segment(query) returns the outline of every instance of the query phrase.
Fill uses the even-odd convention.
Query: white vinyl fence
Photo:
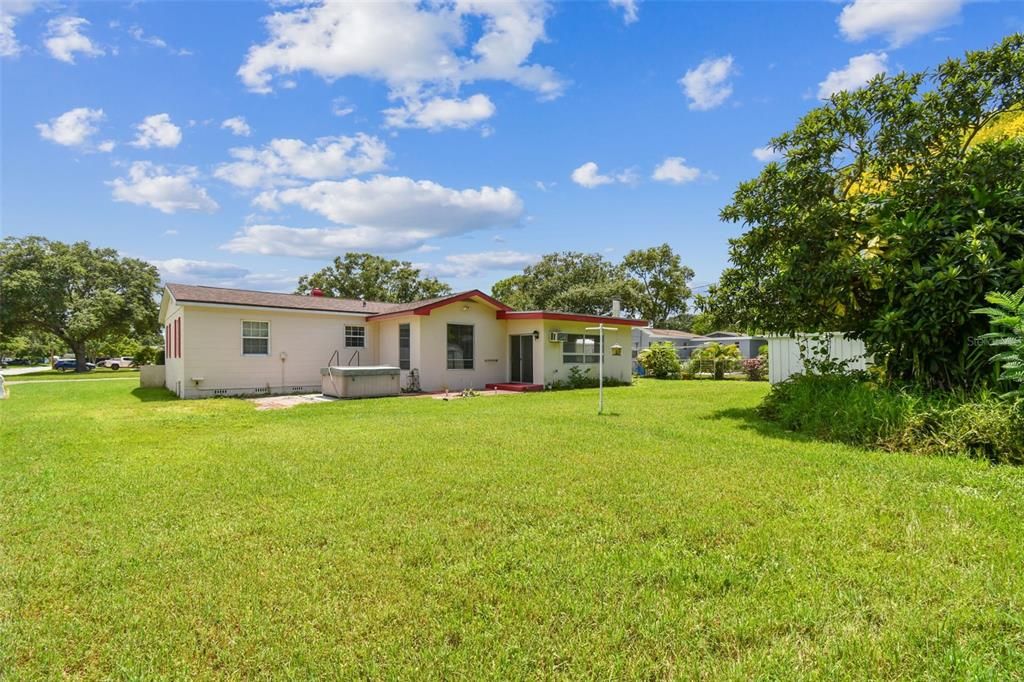
[[[801,342],[813,347],[824,343],[828,343],[830,359],[840,361],[849,360],[849,370],[865,370],[870,364],[866,356],[865,346],[862,341],[846,338],[840,333],[826,333],[824,334],[800,334],[794,337],[768,337],[769,369],[769,380],[771,384],[780,383],[795,374],[801,374],[804,370],[804,363],[800,351]]]

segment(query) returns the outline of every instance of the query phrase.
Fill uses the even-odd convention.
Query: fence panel
[[[768,337],[769,359],[769,382],[775,384],[784,381],[795,374],[803,373],[804,368],[800,353],[800,341],[828,342],[831,359],[839,361],[850,361],[849,368],[853,370],[865,370],[870,364],[863,342],[855,339],[847,339],[840,333],[828,333],[824,334],[802,334],[792,337]]]

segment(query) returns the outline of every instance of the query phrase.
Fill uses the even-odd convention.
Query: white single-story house
[[[321,390],[321,370],[328,367],[385,366],[398,368],[403,389],[417,382],[423,391],[483,389],[490,385],[510,383],[540,388],[567,380],[574,365],[596,378],[599,359],[603,356],[604,376],[626,382],[631,378],[631,329],[648,324],[642,320],[545,311],[517,311],[478,290],[402,304],[331,298],[316,290],[310,295],[284,294],[181,284],[165,285],[159,315],[165,331],[165,386],[183,399],[227,395],[312,392]],[[604,332],[604,348],[594,328],[602,323],[617,330]]]

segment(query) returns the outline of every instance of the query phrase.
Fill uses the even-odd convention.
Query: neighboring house
[[[699,335],[684,331],[648,328],[634,328],[632,335],[633,358],[635,359],[640,351],[657,342],[669,342],[673,344],[681,360],[688,360],[695,350],[709,343],[719,343],[723,345],[738,345],[742,359],[757,357],[761,348],[767,345],[766,337],[748,336],[728,331],[716,331],[703,335]]]
[[[625,381],[630,380],[630,331],[646,321],[545,311],[517,311],[478,290],[405,304],[339,299],[324,296],[317,290],[308,296],[168,283],[164,288],[159,317],[165,329],[165,386],[181,397],[320,391],[320,369],[330,366],[388,366],[401,368],[401,386],[408,386],[414,370],[423,391],[482,389],[489,384],[512,383],[546,385],[566,380],[573,365],[597,374],[598,359],[603,354],[605,376]],[[604,349],[600,348],[597,331],[587,330],[601,323],[618,328],[605,333]]]

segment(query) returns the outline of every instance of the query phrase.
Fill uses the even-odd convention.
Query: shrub
[[[988,393],[931,393],[913,388],[879,384],[869,380],[865,372],[846,374],[798,375],[774,387],[760,408],[761,415],[787,429],[819,438],[890,451],[908,451],[922,454],[969,455],[997,462],[1024,464],[1024,400],[1008,402]]]
[[[988,315],[993,331],[980,337],[994,346],[1006,348],[990,359],[999,364],[1001,371],[999,380],[1020,386],[1024,386],[1024,286],[1015,293],[991,293],[986,296],[986,300],[995,307],[976,309],[974,313]],[[1006,392],[1005,397],[1024,397],[1024,387]]]
[[[745,359],[742,364],[743,369],[749,381],[761,381],[766,378],[767,372],[766,362],[761,357]]]
[[[597,376],[591,376],[591,368],[582,368],[579,366],[574,365],[569,368],[567,379],[553,381],[548,385],[549,390],[566,390],[584,388],[596,388],[600,385]],[[625,381],[605,376],[603,383],[605,387],[612,387],[631,385],[631,382]]]
[[[641,351],[638,355],[638,362],[644,369],[647,376],[663,379],[668,378],[678,378],[682,367],[676,350],[672,342],[655,342],[648,348]]]
[[[741,356],[738,347],[734,345],[724,345],[716,342],[712,342],[704,345],[693,353],[694,358],[700,360],[711,360],[714,364],[713,379],[720,380],[724,379],[725,372],[737,364]]]

